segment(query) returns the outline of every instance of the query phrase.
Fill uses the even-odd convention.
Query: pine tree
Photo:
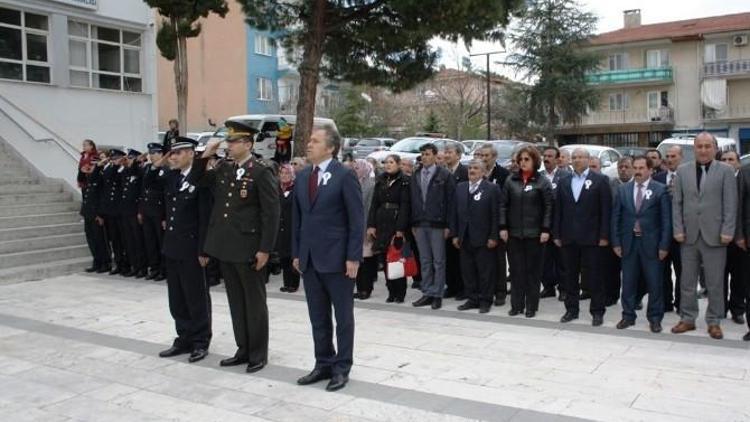
[[[432,110],[430,110],[427,120],[423,128],[424,131],[434,133],[440,132],[440,123],[437,114]]]

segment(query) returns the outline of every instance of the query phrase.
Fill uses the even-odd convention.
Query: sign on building
[[[51,0],[57,2],[80,7],[95,10],[98,8],[98,0]]]

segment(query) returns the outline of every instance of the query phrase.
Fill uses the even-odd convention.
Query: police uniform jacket
[[[158,173],[168,171],[157,168],[151,164],[147,164],[143,169],[142,191],[141,192],[139,207],[139,213],[146,216],[159,218],[163,220],[165,215],[164,192],[162,184],[157,182],[157,177],[144,177],[150,173],[155,173],[150,176],[158,176]]]
[[[101,169],[101,180],[99,194],[99,202],[98,215],[103,216],[116,216],[120,215],[120,204],[122,197],[120,178],[118,173],[122,167],[116,166],[113,164],[109,163]]]
[[[258,251],[270,253],[274,250],[279,227],[280,214],[279,185],[271,164],[253,156],[240,166],[231,161],[219,161],[215,168],[204,172],[200,180],[200,185],[212,188],[214,203],[209,222],[209,227],[204,248],[205,253],[225,262],[240,263],[252,261]],[[208,163],[208,158],[197,159],[194,168],[205,169]]]
[[[97,217],[97,215],[100,200],[99,193],[99,188],[101,181],[101,167],[96,166],[91,174],[85,175],[82,186],[82,197],[80,215],[85,218],[90,219]]]
[[[140,197],[142,181],[142,176],[140,167],[137,162],[134,161],[130,166],[124,168],[124,170],[118,173],[120,179],[121,193],[122,193],[120,206],[121,214],[130,216],[135,215],[138,211],[138,206]]]

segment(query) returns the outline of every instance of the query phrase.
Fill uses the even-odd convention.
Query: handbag
[[[391,280],[408,277],[413,277],[417,275],[419,271],[416,259],[408,242],[401,238],[397,238],[394,236],[388,248],[386,255],[386,269],[385,274],[387,279]]]

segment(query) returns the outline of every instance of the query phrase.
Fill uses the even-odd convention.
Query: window
[[[271,80],[266,78],[257,78],[257,100],[270,101],[272,98],[273,88]]]
[[[627,94],[619,93],[609,94],[609,111],[623,111],[629,109],[629,98]]]
[[[669,66],[669,50],[646,50],[646,68],[657,68]]]
[[[255,53],[263,55],[272,56],[273,54],[273,42],[271,38],[267,36],[259,34],[255,34]]]
[[[70,82],[72,86],[135,92],[142,92],[141,57],[141,37],[139,33],[97,26],[72,20],[68,22],[69,62]]]
[[[627,55],[623,53],[615,54],[609,56],[609,71],[619,70],[624,70],[627,66]]]
[[[34,14],[6,8],[0,8],[0,78],[43,83],[50,83],[50,72],[48,52],[48,16]]]
[[[728,59],[728,44],[707,44],[705,47],[705,63],[722,62],[726,62]]]

